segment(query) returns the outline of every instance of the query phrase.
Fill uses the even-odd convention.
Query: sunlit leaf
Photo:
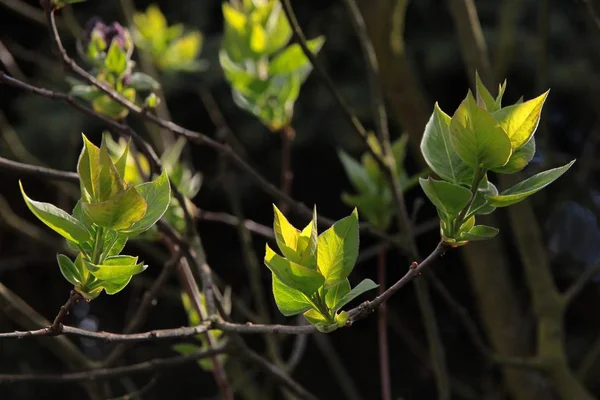
[[[317,289],[323,285],[325,279],[318,271],[307,268],[284,258],[275,253],[267,244],[264,261],[266,266],[277,276],[282,283],[303,293],[308,296],[312,295]]]
[[[542,108],[549,92],[549,90],[541,95],[531,100],[518,104],[513,105],[500,109],[492,114],[495,119],[499,122],[500,126],[510,139],[511,145],[513,149],[519,149],[532,138],[539,123],[541,115]]]
[[[330,287],[337,283],[341,280],[346,279],[354,267],[358,255],[359,243],[358,220],[358,213],[356,207],[350,215],[338,221],[331,227],[322,233],[318,239],[318,244],[317,267],[326,279],[326,284]]]
[[[370,290],[377,288],[379,285],[369,279],[365,279],[356,286],[344,295],[340,297],[335,305],[331,311],[335,313],[351,301],[362,294]]]
[[[469,190],[461,186],[448,182],[436,180],[430,178],[426,179],[420,178],[419,181],[423,190],[432,203],[442,212],[451,219],[455,217],[468,205],[472,195]]]
[[[526,167],[533,158],[535,154],[536,149],[535,142],[535,137],[532,136],[530,140],[524,145],[520,148],[514,151],[509,160],[504,166],[492,169],[494,172],[501,173],[508,173],[506,174],[514,173],[520,171]]]
[[[164,214],[168,208],[171,197],[171,188],[166,170],[163,169],[161,175],[153,181],[141,184],[136,187],[137,191],[144,201],[147,206],[145,213],[142,218],[135,222],[129,227],[122,232],[132,235],[141,233],[151,228]]]
[[[281,313],[286,316],[293,316],[304,312],[311,308],[311,304],[307,300],[305,295],[300,291],[286,285],[279,280],[275,274],[272,274],[272,290],[276,304]]]
[[[132,186],[127,189],[119,193],[110,199],[103,202],[95,203],[82,203],[82,208],[86,216],[94,223],[102,227],[115,230],[125,230],[130,228],[133,224],[141,219],[146,212],[147,206],[142,196],[137,191],[135,187]]]

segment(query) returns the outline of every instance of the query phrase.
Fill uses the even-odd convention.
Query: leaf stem
[[[95,242],[95,243],[92,256],[92,263],[95,264],[100,264],[101,262],[101,255],[103,247],[104,237],[104,230],[102,227],[98,227],[96,231]]]
[[[469,202],[465,208],[463,208],[456,219],[453,231],[453,235],[457,235],[458,231],[463,223],[467,214],[473,203],[476,197],[480,182],[483,178],[487,172],[487,170],[478,166],[477,165],[474,175],[473,181],[470,189],[472,196]]]

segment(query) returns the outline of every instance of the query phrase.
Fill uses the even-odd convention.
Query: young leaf
[[[120,279],[108,280],[102,282],[102,286],[108,295],[113,295],[119,292],[126,287],[131,280],[132,276],[128,276]]]
[[[327,286],[331,287],[341,280],[346,279],[354,267],[358,255],[359,243],[358,220],[358,213],[356,207],[350,215],[338,221],[331,227],[321,234],[318,239],[318,244],[317,265],[319,270],[325,278]]]
[[[118,173],[122,180],[126,180],[125,179],[127,168],[127,160],[128,160],[130,144],[131,140],[128,140],[126,143],[125,148],[115,164],[116,169]]]
[[[504,191],[500,195],[494,196],[488,196],[488,204],[498,207],[505,207],[519,202],[539,191],[560,177],[574,164],[575,160],[574,160],[569,163],[561,167],[556,168],[539,173],[527,179]]]
[[[306,296],[301,292],[286,285],[280,281],[274,273],[272,275],[272,290],[277,307],[284,316],[293,316],[304,312],[308,310],[313,306],[306,300]]]
[[[269,66],[269,75],[286,75],[310,67],[310,63],[299,44],[293,44],[274,57]],[[307,41],[307,45],[313,54],[317,54],[319,52],[325,41],[325,37],[321,36]]]
[[[521,170],[526,167],[533,158],[535,154],[536,149],[535,144],[535,138],[531,137],[529,141],[520,148],[513,152],[508,162],[503,166],[498,168],[494,168],[493,171],[499,173],[505,173],[509,174],[517,172]]]
[[[541,95],[524,103],[512,105],[501,109],[491,115],[499,122],[500,126],[506,133],[510,139],[512,148],[519,149],[532,138],[539,123],[540,118],[543,105],[548,95],[549,90]]]
[[[151,182],[144,183],[136,186],[136,189],[147,205],[146,211],[143,217],[123,232],[132,235],[138,234],[151,228],[164,214],[168,208],[171,197],[171,190],[167,173],[164,168],[162,172],[158,178]]]
[[[275,205],[273,205],[274,211],[274,231],[277,244],[280,250],[284,256],[294,262],[300,262],[300,255],[296,252],[300,233],[287,219]]]
[[[477,105],[470,91],[456,111],[450,122],[450,135],[452,147],[463,161],[474,167],[481,166],[488,169],[499,167],[507,163],[512,153],[511,143],[509,138],[491,114]]]
[[[330,310],[334,310],[339,301],[351,291],[350,282],[349,284],[348,278],[340,281],[336,284],[328,289],[325,296],[326,305]],[[332,312],[335,313],[336,310]]]
[[[498,110],[501,109],[502,101],[506,86],[507,83],[506,78],[503,83],[499,85],[499,88],[498,95],[495,101],[495,106],[494,110]]]
[[[69,93],[71,96],[83,99],[88,101],[92,101],[104,94],[98,89],[94,86],[88,85],[76,85],[71,88]]]
[[[160,84],[156,80],[150,76],[146,74],[138,72],[134,72],[130,77],[128,81],[128,85],[139,91],[144,91],[157,90],[160,88]]]
[[[451,219],[458,215],[462,209],[466,207],[471,199],[472,195],[469,190],[461,186],[451,183],[443,181],[435,180],[431,178],[426,179],[420,178],[419,181],[423,190],[432,203],[444,214]]]
[[[82,134],[84,145],[78,161],[77,171],[82,185],[85,190],[90,195],[92,199],[96,199],[96,188],[98,184],[98,179],[100,170],[99,166],[100,162],[100,149],[88,140],[86,136]]]
[[[57,254],[57,261],[59,265],[60,270],[64,278],[69,282],[75,286],[83,283],[83,278],[80,273],[80,272],[70,258],[62,254]]]
[[[282,9],[281,3],[278,1],[273,4],[271,12],[265,26],[268,38],[268,44],[265,52],[270,55],[278,51],[286,45],[290,39],[292,35],[291,27]]]
[[[78,244],[83,243],[89,240],[90,236],[88,231],[82,223],[61,209],[49,203],[40,202],[32,200],[27,196],[23,188],[21,181],[19,181],[21,192],[24,200],[27,206],[30,210],[40,221],[71,242]]]
[[[496,101],[485,86],[481,80],[479,75],[476,70],[476,90],[477,104],[482,108],[484,108],[490,112],[496,111]]]
[[[319,272],[302,266],[296,263],[286,259],[273,252],[267,243],[264,262],[266,266],[277,276],[282,283],[303,293],[309,296],[316,292],[318,288],[322,286],[325,280],[323,276]]]
[[[321,324],[322,325],[326,326],[332,323],[324,316],[318,311],[314,309],[312,309],[307,311],[303,314],[306,319],[313,325]]]
[[[433,171],[439,176],[445,180],[459,184],[470,184],[473,178],[473,169],[462,160],[454,150],[451,144],[450,133],[450,126],[451,118],[441,110],[436,101],[433,112],[426,126],[421,143],[421,150],[426,162]]]
[[[461,240],[467,240],[471,241],[486,240],[490,239],[494,237],[498,234],[499,230],[493,227],[482,225],[478,225],[473,227],[467,232],[461,234],[460,237]]]
[[[135,187],[132,186],[127,189],[119,193],[110,199],[103,202],[95,203],[82,203],[82,208],[87,218],[94,223],[99,226],[114,230],[125,230],[129,228],[143,217],[146,212],[147,206],[145,200],[137,191]]]
[[[313,211],[313,218],[309,224],[302,230],[298,239],[297,248],[297,252],[300,256],[300,264],[311,269],[316,269],[317,263],[318,234],[317,227],[317,218],[316,205]]]
[[[347,293],[339,299],[335,305],[331,310],[334,314],[335,313],[351,301],[360,295],[370,290],[377,288],[379,285],[369,279],[365,279]]]
[[[85,265],[92,274],[97,278],[101,280],[122,280],[139,273],[145,270],[148,267],[142,263],[137,263],[138,258],[136,257],[121,255],[123,256],[117,256],[106,258],[101,265],[97,265],[85,260],[84,261]]]
[[[103,258],[119,255],[125,246],[129,237],[125,235],[116,231],[106,230],[104,237],[104,247],[102,253]]]
[[[116,167],[109,155],[105,140],[102,140],[99,159],[100,163],[99,168],[98,182],[96,194],[96,202],[106,201],[125,189],[125,185],[121,177],[118,172]]]
[[[267,44],[267,38],[266,33],[263,27],[257,23],[253,23],[250,34],[250,48],[255,54],[259,55],[266,51]]]
[[[375,191],[375,186],[366,169],[360,163],[343,151],[341,149],[338,153],[340,160],[351,183],[358,192],[365,193],[370,193]]]
[[[120,47],[117,40],[113,40],[108,51],[104,62],[105,66],[108,70],[112,72],[119,77],[126,71],[127,67],[127,55]]]
[[[494,211],[496,207],[489,205],[487,198],[489,196],[493,196],[498,195],[498,191],[495,185],[488,181],[485,184],[484,188],[480,187],[479,188],[476,194],[476,196],[470,209],[466,216],[477,215],[485,215],[489,214]]]

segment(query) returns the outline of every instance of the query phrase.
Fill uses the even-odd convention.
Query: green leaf
[[[457,216],[468,204],[472,196],[471,192],[467,189],[461,186],[451,183],[443,181],[435,180],[431,178],[425,179],[419,178],[420,185],[427,196],[436,207],[438,209],[451,219]]]
[[[98,182],[96,194],[96,201],[100,202],[108,200],[125,189],[125,185],[121,177],[118,172],[116,167],[111,158],[106,145],[106,141],[102,140],[100,151],[99,160],[100,163],[99,168]]]
[[[274,215],[274,231],[277,244],[280,250],[285,257],[295,262],[300,262],[300,256],[296,251],[298,244],[300,233],[287,219],[273,203]]]
[[[334,313],[336,312],[335,308],[339,301],[351,291],[350,283],[347,278],[338,282],[327,290],[325,297],[326,304],[329,309]]]
[[[313,325],[321,324],[326,326],[331,324],[331,321],[330,321],[318,311],[314,309],[312,309],[307,311],[303,314],[307,321]]]
[[[391,221],[393,207],[392,206],[392,197],[391,192],[388,187],[385,187],[382,192],[368,193],[367,194],[353,195],[346,193],[342,193],[342,199],[344,203],[352,207],[357,207],[362,217],[363,218],[377,228],[384,231],[388,229]]]
[[[284,284],[279,280],[275,274],[272,274],[272,290],[276,304],[281,313],[286,316],[293,316],[305,312],[311,308],[311,304],[307,301],[306,297],[302,292]]]
[[[300,234],[297,245],[297,252],[300,256],[300,264],[311,269],[316,269],[317,265],[318,232],[317,229],[317,216],[316,205],[313,210],[313,218]]]
[[[494,196],[488,196],[488,200],[489,204],[498,207],[504,207],[518,203],[526,198],[539,191],[560,177],[574,164],[575,160],[574,160],[569,163],[561,167],[556,168],[539,173],[527,179],[504,191],[500,195]]]
[[[222,3],[222,10],[224,18],[228,26],[232,27],[235,31],[242,35],[245,33],[246,26],[247,22],[247,17],[241,12],[237,10],[228,3]]]
[[[263,27],[256,23],[252,25],[250,36],[250,48],[254,53],[258,54],[262,54],[266,50],[267,44],[267,38],[266,33]]]
[[[467,232],[461,234],[460,237],[461,240],[477,241],[490,239],[494,237],[498,234],[499,230],[493,227],[482,225],[478,225],[473,227]]]
[[[505,79],[503,83],[499,85],[499,88],[498,95],[495,101],[495,106],[494,110],[498,110],[501,109],[502,101],[503,96],[505,91],[507,82],[506,79]]]
[[[273,5],[272,9],[266,24],[265,23],[265,28],[268,38],[268,42],[266,50],[266,53],[270,55],[278,51],[289,42],[292,35],[292,29],[285,14],[282,10],[281,2],[277,1]]]
[[[104,247],[102,253],[102,259],[107,257],[119,255],[124,248],[129,237],[125,235],[116,231],[106,230],[104,237]]]
[[[272,59],[269,66],[269,75],[281,75],[290,74],[299,70],[310,68],[310,62],[304,53],[300,45],[296,43],[288,47]],[[313,54],[317,54],[319,52],[325,41],[325,37],[321,36],[307,41],[307,46]]]
[[[86,136],[82,134],[84,145],[78,161],[77,171],[80,178],[80,181],[83,187],[92,199],[95,199],[97,190],[100,168],[99,169],[100,161],[100,149],[88,140]]]
[[[126,143],[125,148],[122,153],[121,155],[115,164],[116,169],[120,177],[124,180],[125,178],[127,167],[127,162],[129,154],[130,144],[131,140],[129,139]]]
[[[71,96],[83,99],[89,101],[93,101],[104,94],[94,86],[88,85],[76,85],[71,88],[69,94]]]
[[[376,190],[374,183],[369,176],[365,167],[342,150],[338,151],[338,155],[342,164],[351,183],[358,192],[365,193],[371,193]]]
[[[338,327],[342,327],[345,326],[350,316],[349,312],[343,311],[340,313],[335,315],[335,321]]]
[[[474,167],[481,166],[488,169],[499,167],[507,163],[512,153],[511,143],[509,138],[491,114],[477,105],[470,91],[456,111],[450,122],[450,135],[452,147],[463,161]]]
[[[171,189],[167,173],[164,168],[161,175],[153,181],[141,184],[135,187],[139,194],[143,199],[147,206],[145,213],[142,218],[137,221],[130,227],[125,229],[124,232],[130,235],[138,234],[151,228],[165,213],[170,203],[171,195]]]
[[[108,295],[113,295],[119,292],[124,289],[131,280],[132,276],[130,276],[120,279],[103,281],[102,286]]]
[[[57,254],[57,261],[59,265],[60,270],[64,278],[69,282],[75,286],[83,283],[84,279],[81,275],[80,271],[77,268],[70,258],[62,254]]]
[[[520,171],[526,167],[533,158],[535,154],[536,149],[535,142],[535,138],[532,136],[530,140],[524,145],[520,148],[513,152],[507,164],[501,167],[492,169],[494,172],[501,173],[511,174]]]
[[[146,91],[157,90],[160,88],[160,84],[156,80],[150,76],[146,74],[138,72],[132,73],[128,81],[128,86],[132,87],[139,91]]]
[[[489,205],[487,198],[489,196],[493,196],[498,195],[498,191],[495,185],[488,181],[487,180],[484,187],[479,187],[472,205],[469,211],[466,215],[467,217],[473,215],[485,215],[489,214],[494,211],[496,207]]]
[[[109,257],[100,265],[94,264],[84,259],[85,265],[92,274],[97,278],[104,281],[118,280],[121,281],[128,277],[139,273],[145,270],[148,267],[142,263],[137,263],[138,257],[128,256],[124,255]]]
[[[68,240],[76,244],[83,243],[89,240],[90,236],[88,231],[82,223],[61,209],[49,203],[34,201],[27,196],[23,188],[21,181],[19,181],[20,188],[24,201],[29,209],[40,221]]]
[[[120,77],[127,69],[127,56],[125,52],[121,49],[117,41],[113,40],[110,46],[105,59],[104,64],[107,69],[115,74]]]
[[[479,75],[476,70],[476,90],[477,104],[482,108],[484,108],[490,112],[496,111],[496,101],[485,86],[481,80]]]
[[[264,262],[266,266],[277,276],[281,282],[290,287],[298,290],[308,296],[310,296],[317,291],[318,288],[322,286],[325,280],[323,276],[318,272],[302,266],[296,263],[286,259],[273,252],[267,243]]]
[[[317,265],[319,270],[325,278],[327,286],[330,287],[342,280],[346,279],[354,267],[358,256],[359,242],[358,215],[356,207],[350,215],[338,221],[331,227],[321,234],[318,239],[318,244]]]
[[[137,191],[135,187],[132,186],[127,189],[119,193],[110,199],[103,202],[95,203],[82,203],[82,209],[89,220],[99,226],[114,230],[125,230],[131,228],[132,225],[143,217],[146,212],[147,206],[142,196]]]
[[[347,293],[341,297],[339,299],[333,308],[331,309],[333,313],[337,312],[339,310],[351,301],[360,295],[370,290],[377,288],[379,285],[369,279],[365,279]]]
[[[450,134],[450,126],[451,118],[441,110],[436,101],[433,112],[426,126],[421,143],[421,150],[426,162],[433,171],[440,177],[448,181],[459,184],[470,184],[473,178],[473,169],[462,160],[454,150],[451,143]]]
[[[511,145],[513,149],[519,149],[532,138],[539,123],[541,115],[542,108],[549,92],[549,90],[541,95],[524,103],[512,105],[501,109],[492,114],[495,119],[499,122],[500,126],[510,139]]]

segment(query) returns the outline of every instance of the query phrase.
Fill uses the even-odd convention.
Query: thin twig
[[[585,270],[573,284],[564,292],[563,297],[563,301],[565,306],[569,305],[581,292],[590,281],[597,276],[600,271],[600,263]]]
[[[81,295],[74,290],[71,290],[70,295],[67,301],[60,309],[53,322],[49,327],[50,335],[55,335],[59,334],[63,326],[62,322],[73,306],[81,299]]]
[[[12,170],[21,174],[30,175],[43,178],[46,178],[77,183],[79,182],[79,177],[76,173],[65,171],[61,171],[44,167],[26,164],[0,157],[0,168]]]
[[[392,400],[389,360],[388,333],[387,318],[387,308],[385,302],[378,308],[378,325],[377,323],[378,335],[379,363],[380,369],[380,381],[383,400]],[[379,253],[377,266],[379,289],[379,295],[384,293],[386,285],[386,250],[382,247]]]
[[[216,212],[199,209],[197,207],[195,214],[196,218],[202,221],[218,222],[224,224],[236,227],[240,224],[238,217],[222,212]],[[245,228],[251,232],[269,239],[274,239],[272,228],[266,226],[251,220],[247,219],[242,221]]]
[[[176,356],[167,358],[155,359],[131,365],[109,368],[100,368],[82,372],[62,374],[32,374],[10,375],[0,375],[0,383],[36,382],[45,383],[67,383],[83,381],[90,381],[103,380],[117,378],[127,375],[159,371],[180,366],[197,360],[216,356],[225,352],[226,348],[222,346],[209,350],[204,350],[189,354]]]
[[[149,382],[140,389],[130,393],[117,397],[112,398],[108,400],[130,400],[143,397],[142,396],[146,393],[150,391],[158,382],[160,375],[154,375]]]

